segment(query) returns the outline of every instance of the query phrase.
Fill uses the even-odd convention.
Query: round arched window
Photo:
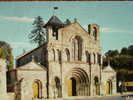
[[[97,40],[97,28],[95,27],[93,27],[93,35],[95,40]]]

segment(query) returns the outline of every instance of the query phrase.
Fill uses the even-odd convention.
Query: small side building
[[[102,70],[101,77],[102,75],[101,84],[101,89],[102,87],[101,91],[102,95],[111,95],[116,94],[117,90],[116,79],[116,71],[114,69],[113,70],[109,64],[108,66],[103,69]]]
[[[15,87],[15,95],[16,100],[32,100],[34,97],[34,99],[36,98],[40,99],[45,98],[47,98],[47,89],[46,87],[47,83],[46,79],[47,81],[46,69],[45,67],[37,63],[33,60],[32,61],[26,64],[21,67],[21,66],[17,68],[16,69],[17,81]]]

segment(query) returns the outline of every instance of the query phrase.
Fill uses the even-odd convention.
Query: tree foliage
[[[33,23],[34,28],[33,29],[29,35],[29,38],[32,43],[36,43],[39,47],[40,46],[46,42],[46,33],[43,27],[44,25],[43,19],[39,16],[37,17],[36,17]]]
[[[111,57],[119,55],[119,54],[118,50],[109,50],[109,51],[105,53],[106,58],[107,57]]]
[[[121,50],[120,55],[127,55],[127,50],[129,50],[125,47],[124,46]]]
[[[7,63],[7,69],[10,70],[13,68],[13,61],[14,59],[12,53],[12,49],[9,44],[3,41],[0,41],[0,58],[6,59]]]
[[[119,56],[109,57],[107,60],[105,57],[103,61],[105,62],[103,63],[105,67],[106,66],[108,65],[108,61],[109,61],[111,66],[115,69],[117,70],[122,69],[129,69],[127,70],[133,69],[133,57],[132,56],[127,56],[123,55]]]
[[[133,45],[131,45],[129,46],[127,51],[128,55],[133,56]]]
[[[105,53],[105,56],[103,60],[103,66],[107,66],[109,61],[110,63],[110,64],[113,68],[117,70],[122,69],[124,69],[133,70],[133,45],[131,45],[127,48],[125,47],[124,46],[121,50],[119,54],[118,50],[109,50],[109,51]]]

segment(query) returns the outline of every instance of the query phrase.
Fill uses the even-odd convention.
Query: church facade
[[[35,49],[28,52],[24,53],[16,58],[16,69],[13,71],[15,78],[16,81],[14,89],[15,97],[16,100],[27,100],[25,99],[32,100],[36,99],[55,98],[67,98],[73,96],[77,97],[78,96],[98,96],[103,95],[105,94],[101,84],[104,82],[102,81],[108,81],[110,76],[111,77],[115,75],[116,74],[112,74],[107,77],[102,79],[102,66],[102,57],[100,43],[100,34],[99,29],[100,29],[99,25],[95,24],[90,24],[88,25],[88,29],[87,31],[81,26],[79,22],[75,19],[73,23],[63,23],[58,17],[54,16],[52,16],[49,20],[44,26],[46,30],[47,34],[47,43]],[[107,93],[110,94],[116,93],[116,90],[111,90],[110,88],[112,88],[112,84],[112,82],[108,88],[110,89],[105,91],[111,91]],[[112,81],[115,82],[116,80]],[[115,85],[114,88],[116,88]]]
[[[20,68],[19,66],[23,67],[22,65],[28,62],[29,59],[29,62],[34,55],[34,58],[37,63],[38,62],[43,65],[47,70],[47,82],[45,85],[47,88],[47,97],[54,98],[60,97],[77,96],[91,96],[100,95],[100,91],[101,71],[101,55],[99,26],[96,24],[89,24],[88,27],[88,31],[85,30],[79,23],[76,19],[73,23],[66,24],[66,25],[59,20],[56,16],[52,16],[50,20],[45,24],[44,28],[46,28],[48,42],[42,46],[17,58],[17,62],[18,66],[16,67]]]

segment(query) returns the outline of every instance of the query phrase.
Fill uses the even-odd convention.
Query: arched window
[[[70,54],[69,49],[66,48],[65,50],[67,58],[67,61],[70,61]]]
[[[97,28],[95,27],[93,27],[93,35],[95,40],[97,40]]]
[[[73,40],[72,42],[73,44],[73,56],[74,60],[80,60],[81,62],[82,58],[82,43],[83,41],[81,37],[80,36],[76,36]]]
[[[74,60],[78,60],[78,41],[75,39],[73,39],[73,56]]]
[[[93,54],[94,64],[96,63],[96,57],[95,53]]]
[[[94,79],[95,91],[96,95],[99,95],[100,93],[100,89],[99,80],[97,76],[95,76]]]
[[[101,65],[101,55],[99,54],[97,54],[98,57],[97,58],[98,64]]]
[[[94,78],[94,83],[95,85],[99,83],[98,77],[96,75]]]
[[[59,88],[60,86],[60,79],[56,76],[55,78],[56,88]]]
[[[91,56],[87,50],[86,52],[86,62],[90,64],[91,64]]]
[[[58,61],[61,62],[61,52],[58,48],[57,52],[58,56]]]
[[[52,50],[53,54],[53,61],[55,61],[55,50],[54,49]]]

